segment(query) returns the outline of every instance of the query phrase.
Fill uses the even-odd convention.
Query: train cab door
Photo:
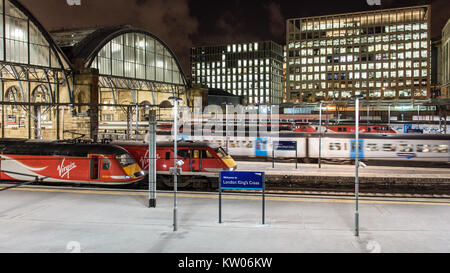
[[[194,172],[199,172],[201,171],[202,155],[201,150],[195,149],[191,151],[191,171]]]
[[[92,180],[98,180],[100,177],[100,163],[101,159],[100,155],[89,155],[89,178]]]
[[[360,159],[364,158],[364,141],[363,139],[359,139],[358,150],[358,158]],[[356,158],[356,144],[355,146],[356,140],[354,139],[352,139],[350,144],[351,144],[350,156],[352,159]]]

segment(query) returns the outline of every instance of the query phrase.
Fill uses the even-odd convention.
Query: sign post
[[[149,139],[148,144],[149,142],[148,164],[149,190],[149,208],[156,208],[156,188],[157,184],[156,177],[157,177],[156,170],[156,110],[149,110]]]
[[[265,224],[265,172],[247,172],[225,171],[221,171],[219,177],[219,223],[222,223],[222,189],[235,190],[253,190],[262,192],[262,224]]]
[[[273,148],[273,150],[282,151],[295,151],[295,158],[296,170],[298,167],[298,158],[297,141],[274,141]]]

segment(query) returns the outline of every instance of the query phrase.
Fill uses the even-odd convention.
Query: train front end
[[[144,178],[145,174],[141,167],[139,165],[134,159],[128,152],[123,152],[125,153],[116,154],[115,157],[125,174],[126,175],[122,178],[127,180],[131,182],[135,182],[140,180]]]
[[[237,166],[237,164],[235,161],[223,148],[219,146],[214,148],[214,151],[220,159],[226,166],[230,171],[235,170],[236,170]]]

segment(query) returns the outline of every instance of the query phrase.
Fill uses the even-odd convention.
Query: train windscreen
[[[220,157],[218,158],[223,158],[228,156],[227,152],[221,148],[216,148],[218,149],[215,149],[216,154]]]
[[[126,153],[122,153],[124,154],[120,154],[116,155],[116,158],[119,162],[122,167],[130,166],[131,165],[135,164],[135,161],[132,156]]]

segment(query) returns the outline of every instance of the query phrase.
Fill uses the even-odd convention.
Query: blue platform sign
[[[295,141],[276,141],[274,142],[275,150],[284,151],[294,151],[296,150],[297,142]]]
[[[227,189],[248,190],[263,190],[264,186],[264,172],[248,172],[226,171],[220,171],[220,185],[221,189]]]

